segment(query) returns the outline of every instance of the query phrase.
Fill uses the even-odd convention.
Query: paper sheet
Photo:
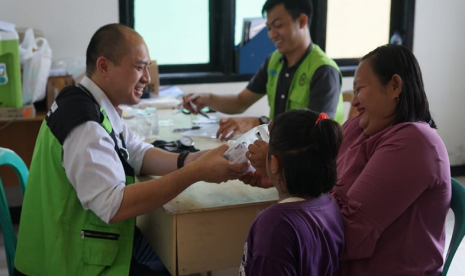
[[[219,124],[202,124],[201,126],[200,124],[200,129],[194,130],[189,130],[181,133],[181,136],[202,137],[207,138],[211,138],[215,139],[216,138],[216,134],[219,128]]]
[[[161,89],[160,89],[158,94],[161,96],[168,97],[176,98],[184,95],[186,93],[179,88],[180,87],[175,86],[171,86]]]

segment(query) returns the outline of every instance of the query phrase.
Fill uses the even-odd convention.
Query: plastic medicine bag
[[[52,51],[46,39],[44,38],[34,38],[33,29],[29,28],[25,33],[23,41],[19,46],[20,54],[20,59],[23,70],[22,83],[23,95],[23,104],[30,104],[44,99],[46,94],[46,84],[49,76],[52,60]]]
[[[257,140],[262,140],[268,143],[269,141],[269,137],[268,124],[263,124],[253,128],[241,136],[235,141],[229,145],[229,149],[224,152],[223,156],[229,160],[230,164],[245,163],[249,161],[247,158],[246,153],[248,150],[248,146],[253,143]],[[253,172],[256,170],[251,165],[245,174],[249,172]]]

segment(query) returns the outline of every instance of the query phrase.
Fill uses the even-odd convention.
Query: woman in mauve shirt
[[[409,275],[441,275],[445,240],[445,220],[450,205],[451,193],[449,157],[443,142],[436,131],[436,126],[430,114],[428,102],[424,89],[420,68],[414,55],[405,47],[394,45],[386,45],[377,48],[362,58],[354,77],[354,98],[352,104],[360,113],[344,124],[344,139],[337,160],[338,186],[333,189],[332,195],[340,206],[344,221],[345,247],[338,270],[335,275]]]

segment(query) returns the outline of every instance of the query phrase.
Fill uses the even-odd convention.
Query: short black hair
[[[313,15],[313,6],[311,0],[267,0],[262,8],[262,15],[264,16],[272,9],[276,6],[280,4],[284,4],[285,9],[289,12],[294,21],[303,13],[303,14],[307,15],[308,19],[308,26],[310,27]]]
[[[331,119],[320,120],[315,126],[315,123],[319,116],[319,114],[308,109],[295,109],[278,115],[273,121],[270,128],[270,137],[268,153],[268,159],[273,155],[277,157],[282,165],[281,178],[285,184],[289,193],[298,196],[309,195],[313,197],[317,197],[331,190],[337,182],[337,170],[336,161],[343,137],[343,132],[341,126],[336,122]]]
[[[362,58],[362,61],[368,61],[382,85],[386,85],[391,79],[394,74],[399,75],[402,80],[402,91],[399,96],[399,100],[396,117],[394,124],[406,122],[427,122],[433,129],[437,127],[430,113],[428,100],[426,95],[421,71],[417,60],[412,52],[408,49],[400,45],[388,44],[379,47],[369,53]]]
[[[86,75],[90,78],[96,69],[96,62],[99,57],[103,56],[105,57],[116,65],[120,64],[121,60],[130,50],[129,46],[123,30],[128,30],[135,31],[124,25],[115,23],[106,25],[97,30],[91,39],[86,52]]]

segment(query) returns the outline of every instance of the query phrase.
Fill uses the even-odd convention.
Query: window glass
[[[389,42],[390,15],[391,0],[328,0],[326,42],[326,52],[329,57],[334,58],[358,58],[363,56],[376,48]]]
[[[171,0],[167,1],[157,0],[134,0],[134,29],[142,35],[148,46],[150,55],[153,60],[157,60],[157,65],[199,64],[206,64],[210,62],[209,8],[209,0]]]
[[[235,35],[235,46],[241,43],[242,38],[243,26],[243,22],[244,18],[253,18],[262,17],[261,11],[265,0],[236,0],[236,12]]]

